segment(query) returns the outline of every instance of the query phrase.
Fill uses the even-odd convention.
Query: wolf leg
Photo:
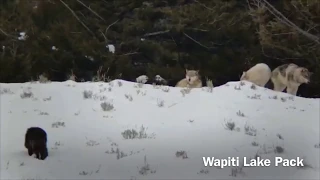
[[[33,153],[32,148],[29,147],[28,150],[28,154],[30,157]]]
[[[286,85],[285,85],[277,80],[278,79],[273,78],[271,79],[274,85],[274,90],[273,88],[274,91],[283,92],[283,91],[286,87]]]
[[[46,158],[48,155],[48,151],[46,147],[41,153],[41,160],[47,159]]]
[[[296,96],[298,89],[298,87],[296,86],[288,86],[286,91],[288,92],[286,93]]]

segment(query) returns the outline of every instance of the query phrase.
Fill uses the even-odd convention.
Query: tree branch
[[[170,32],[170,30],[167,30],[163,31],[159,31],[151,33],[146,33],[148,34],[143,35],[143,37],[147,37],[152,36],[163,34]]]
[[[185,36],[199,45],[207,49],[211,49],[215,47],[208,47],[202,44],[191,37],[187,34],[183,32],[183,33]]]
[[[280,12],[266,0],[258,0],[259,2],[263,1],[265,4],[269,6],[270,7],[266,7],[268,11],[274,15],[277,19],[288,26],[293,28],[299,32],[303,35],[311,40],[317,42],[315,43],[320,44],[319,39],[320,38],[303,30],[299,27],[293,23],[289,20]]]
[[[81,0],[77,0],[77,2],[78,2],[89,10],[95,15],[101,19],[101,20],[105,21],[104,18],[102,18],[99,14],[94,11],[89,7],[84,4]]]
[[[70,11],[73,15],[78,21],[79,22],[83,25],[81,26],[84,26],[87,31],[94,36],[92,37],[95,37],[95,34],[84,24],[72,9],[62,0],[60,0],[61,4],[62,2],[64,6],[69,10],[70,10]]]
[[[119,19],[115,21],[106,28],[104,35],[105,38],[107,34],[107,32],[111,26],[112,26],[117,23],[120,19]],[[107,38],[106,39],[107,41]]]

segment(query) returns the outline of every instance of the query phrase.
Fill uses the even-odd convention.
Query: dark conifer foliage
[[[312,83],[300,87],[298,94],[304,97],[319,97],[320,91],[320,31],[320,1],[316,0],[303,1],[295,0],[282,1],[258,0],[239,1],[235,0],[217,0],[213,1],[195,0],[124,0],[119,1],[95,0],[2,0],[0,6],[0,82],[23,82],[37,79],[40,74],[46,74],[51,81],[65,81],[72,71],[79,80],[90,80],[101,66],[104,73],[111,79],[120,77],[125,80],[134,80],[138,76],[142,74],[153,77],[158,74],[169,81],[178,80],[184,77],[185,68],[199,69],[202,76],[212,79],[215,86],[221,85],[229,81],[237,81],[242,72],[257,63],[262,62],[266,63],[273,69],[284,63],[292,63],[309,68],[313,72]],[[107,44],[113,44],[116,49],[114,54],[108,51]],[[20,32],[25,32],[28,37],[24,40],[19,40]],[[53,45],[58,50],[53,50]]]

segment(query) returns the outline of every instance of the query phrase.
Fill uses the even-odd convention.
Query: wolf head
[[[199,70],[190,70],[186,69],[186,80],[187,80],[189,84],[193,84],[197,81],[199,80]]]
[[[246,72],[243,72],[241,78],[240,76],[240,81],[245,80],[247,80],[247,76]]]
[[[310,81],[311,75],[314,74],[307,69],[308,68],[301,67],[299,68],[298,69],[298,73],[296,77],[296,78],[299,83],[303,83],[308,84]]]

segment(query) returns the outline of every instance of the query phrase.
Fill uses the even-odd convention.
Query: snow
[[[109,50],[109,52],[115,53],[115,46],[111,44],[107,45],[107,46]]]
[[[109,83],[97,82],[76,83],[72,81],[44,83],[35,82],[29,83],[0,84],[1,92],[0,100],[1,104],[1,179],[223,179],[239,178],[256,179],[319,179],[319,109],[320,100],[297,97],[293,97],[287,94],[259,87],[251,88],[252,83],[229,82],[210,91],[206,88],[193,89],[189,92],[180,88],[161,86],[145,85],[119,80],[115,80]],[[231,157],[254,157],[258,154],[262,158],[271,158],[271,162],[277,156],[292,158],[301,157],[308,166],[302,169],[294,167],[276,167],[272,164],[268,167],[245,167],[241,168],[227,167],[220,169],[216,167],[204,167],[202,157],[226,158]],[[24,146],[24,137],[27,127],[36,126],[43,128],[48,133],[48,144],[49,156],[44,161],[28,156],[27,151]],[[135,139],[124,139],[131,134],[123,132],[135,129],[138,133],[143,125],[146,130]],[[232,130],[226,128],[226,122],[234,122],[236,127]],[[276,146],[284,147],[284,152],[276,154],[274,150]],[[253,127],[246,132],[244,126]],[[181,155],[189,158],[176,157]]]
[[[26,40],[28,36],[27,36],[25,32],[21,32],[19,33],[20,37],[19,35],[18,40]]]
[[[59,49],[54,46],[52,46],[52,50],[58,51],[57,50]]]
[[[94,58],[91,56],[89,56],[85,55],[85,57],[91,61],[94,61]]]

